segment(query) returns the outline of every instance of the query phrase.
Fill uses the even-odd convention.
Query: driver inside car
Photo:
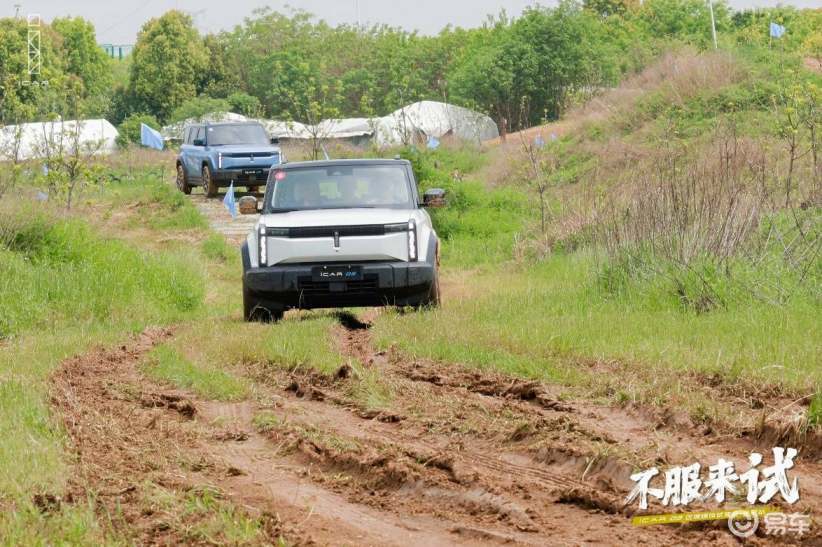
[[[296,206],[303,207],[318,208],[322,206],[320,193],[318,185],[312,182],[303,182],[296,185],[294,189],[295,203]]]

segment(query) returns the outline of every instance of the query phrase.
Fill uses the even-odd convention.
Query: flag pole
[[[708,0],[711,22],[712,36],[715,49],[718,49],[717,37],[716,32],[714,12],[713,5],[713,0]]]

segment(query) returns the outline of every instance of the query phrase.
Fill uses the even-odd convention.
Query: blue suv
[[[190,125],[185,128],[183,143],[176,161],[176,182],[179,189],[186,194],[190,194],[193,186],[202,185],[205,195],[212,197],[217,195],[219,187],[227,187],[233,182],[235,186],[246,186],[250,192],[257,192],[259,186],[265,184],[270,168],[281,163],[282,155],[276,139],[270,139],[262,125],[255,122],[228,122],[226,123],[207,123]]]

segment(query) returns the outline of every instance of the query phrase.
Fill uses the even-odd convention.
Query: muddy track
[[[266,543],[281,537],[294,544],[365,545],[531,544],[535,545],[628,544],[737,544],[721,523],[705,527],[684,526],[632,527],[629,518],[634,508],[623,506],[633,466],[715,461],[717,456],[742,458],[749,446],[736,440],[706,440],[701,433],[659,430],[655,419],[626,409],[603,408],[586,402],[559,401],[547,386],[495,374],[405,358],[393,352],[375,352],[368,329],[376,311],[359,316],[340,314],[335,336],[341,352],[353,361],[333,375],[284,370],[267,363],[246,364],[245,372],[256,384],[254,401],[229,402],[206,401],[149,380],[140,373],[139,365],[152,346],[173,336],[172,331],[152,329],[119,348],[98,349],[64,362],[54,378],[52,402],[62,417],[76,458],[67,501],[83,503],[90,497],[116,533],[140,544],[199,543],[201,539],[187,534],[198,515],[170,516],[146,503],[152,489],[159,487],[184,495],[201,488],[213,488],[234,505],[263,523]],[[374,407],[356,395],[362,371],[374,371],[392,396]],[[803,465],[796,469],[804,482],[802,506],[806,510],[820,507],[819,466]],[[821,538],[806,536],[808,546]]]
[[[213,230],[223,235],[231,244],[240,245],[259,219],[259,215],[239,215],[233,219],[225,207],[222,201],[224,194],[220,193],[219,197],[209,198],[202,194],[199,188],[189,197],[199,211],[205,216]],[[235,196],[237,200],[246,195],[251,195],[261,199],[262,195],[235,190]]]

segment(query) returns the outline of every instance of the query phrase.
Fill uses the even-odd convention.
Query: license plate
[[[258,176],[262,177],[262,170],[248,169],[244,170],[243,169],[243,174],[248,175]]]
[[[312,269],[312,277],[313,281],[327,281],[331,282],[344,281],[357,281],[362,279],[362,270],[360,266],[317,266]]]

